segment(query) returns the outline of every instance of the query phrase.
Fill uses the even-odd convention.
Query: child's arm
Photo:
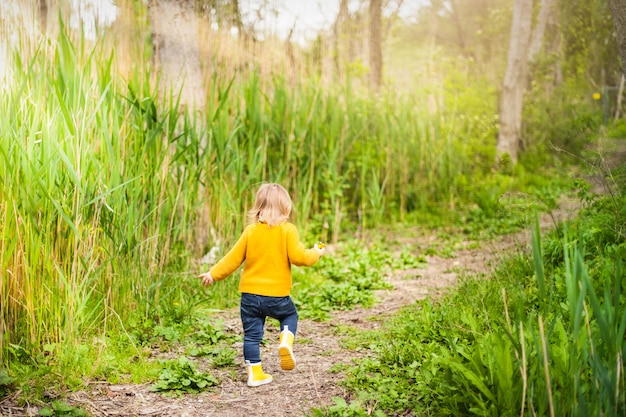
[[[300,240],[298,230],[291,224],[288,225],[287,240],[287,253],[290,263],[297,266],[313,266],[325,252],[325,248],[320,248],[317,244],[314,248],[306,249]]]
[[[246,254],[248,228],[247,228],[231,250],[207,272],[201,274],[198,278],[202,279],[202,284],[206,286],[211,285],[216,281],[224,279],[233,272],[244,262]]]

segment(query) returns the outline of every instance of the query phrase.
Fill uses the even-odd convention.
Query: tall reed
[[[468,194],[456,182],[475,173],[463,136],[471,131],[464,122],[429,113],[418,95],[372,99],[343,86],[323,89],[314,79],[291,84],[278,74],[268,80],[255,73],[224,79],[216,72],[207,83],[206,111],[200,115],[183,110],[175,90],[159,98],[157,79],[141,65],[124,78],[117,72],[116,56],[100,42],[92,45],[82,39],[72,41],[61,21],[60,37],[48,47],[42,44],[36,56],[15,63],[14,81],[0,98],[0,130],[5,135],[0,143],[0,222],[1,353],[13,342],[37,349],[42,343],[75,341],[86,331],[100,332],[124,324],[129,316],[158,317],[159,306],[166,301],[162,289],[176,287],[198,259],[212,246],[226,248],[241,231],[257,185],[264,181],[283,182],[293,195],[295,219],[308,234],[319,236],[316,224],[327,223],[334,241],[350,223],[370,227],[463,199]]]
[[[545,297],[545,292],[539,300],[546,324],[544,333],[541,314],[539,318],[539,332],[535,322],[528,320],[524,323],[524,329],[531,329],[526,348],[526,355],[544,357],[544,361],[530,365],[530,380],[534,379],[535,393],[529,396],[526,408],[547,411],[552,415],[622,415],[626,410],[626,387],[624,377],[625,368],[623,358],[626,351],[625,335],[626,325],[626,305],[623,295],[623,257],[619,255],[613,258],[614,268],[609,275],[592,277],[585,258],[585,250],[578,243],[566,239],[564,246],[564,269],[562,273],[551,276],[551,298]],[[543,264],[535,262],[535,271],[538,281],[544,272]],[[533,253],[540,253],[540,238],[533,239]]]

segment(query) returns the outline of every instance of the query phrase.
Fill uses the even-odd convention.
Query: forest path
[[[301,319],[294,349],[298,363],[296,370],[285,372],[280,369],[277,355],[278,329],[268,324],[266,332],[267,347],[263,351],[264,369],[274,377],[273,383],[255,388],[247,388],[244,369],[210,369],[211,373],[219,378],[220,383],[216,390],[174,398],[150,391],[151,384],[130,384],[118,385],[90,381],[84,390],[68,394],[64,401],[86,410],[96,417],[114,416],[231,417],[261,417],[306,416],[312,408],[318,408],[333,404],[334,396],[349,400],[350,396],[340,385],[344,375],[336,370],[338,365],[351,363],[353,359],[369,355],[367,350],[354,351],[342,347],[342,338],[348,337],[345,329],[365,330],[377,328],[386,318],[405,306],[427,297],[434,298],[455,286],[460,275],[488,276],[504,257],[530,246],[530,230],[523,231],[480,242],[466,241],[458,243],[452,256],[428,256],[424,268],[395,272],[386,278],[393,288],[376,292],[378,301],[373,307],[334,312],[329,320],[323,322]],[[626,140],[619,139],[600,144],[597,161],[593,161],[593,173],[587,179],[596,193],[612,192],[610,169],[624,165],[626,158]],[[436,247],[450,244],[445,235],[435,235],[416,228],[414,233],[405,231],[399,245],[414,248]],[[545,231],[562,221],[575,216],[580,207],[580,201],[564,198],[556,210],[540,219],[540,227]],[[39,407],[34,406],[19,406],[16,401],[19,392],[0,400],[0,416],[37,416]],[[225,327],[241,335],[239,312],[236,308],[220,313]],[[241,341],[232,346],[239,353],[234,362],[243,363]],[[208,367],[206,361],[199,359],[199,367]],[[330,247],[328,256],[333,255]]]
[[[174,398],[150,391],[150,384],[132,384],[116,385],[98,382],[88,383],[86,390],[70,393],[66,400],[70,404],[89,411],[94,416],[155,416],[198,417],[216,416],[225,417],[262,417],[306,416],[311,409],[333,404],[333,397],[341,397],[349,401],[349,394],[339,385],[344,375],[336,370],[338,365],[351,363],[353,359],[369,355],[367,350],[356,351],[343,348],[340,341],[346,336],[345,327],[364,330],[377,328],[385,318],[404,306],[427,297],[435,297],[454,286],[461,274],[480,276],[490,273],[503,257],[529,245],[531,232],[523,231],[512,235],[500,236],[493,240],[482,242],[462,241],[452,257],[427,256],[427,264],[422,268],[396,272],[385,278],[394,288],[377,292],[378,302],[373,307],[334,312],[329,320],[323,322],[301,319],[294,350],[298,361],[296,370],[287,372],[280,369],[277,352],[278,329],[269,321],[266,330],[267,347],[262,350],[265,371],[274,377],[273,383],[255,388],[247,388],[244,368],[210,369],[211,373],[219,378],[220,384],[216,390]],[[566,199],[554,213],[541,219],[541,228],[547,229],[557,222],[573,216],[578,208],[574,201]],[[400,241],[401,245],[423,248],[438,244],[437,237],[422,234],[416,228],[416,234]],[[0,406],[0,416],[37,416],[37,409],[12,406],[5,401]],[[239,312],[236,308],[221,313],[219,318],[224,320],[224,326],[241,335]],[[235,363],[243,363],[240,341],[232,346],[238,353]],[[197,359],[199,368],[206,367],[207,360]]]

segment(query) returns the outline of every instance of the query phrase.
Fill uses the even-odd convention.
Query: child
[[[254,206],[248,213],[249,224],[233,248],[207,272],[199,276],[205,286],[211,285],[216,281],[224,279],[245,262],[239,286],[241,296],[240,311],[244,334],[244,343],[243,352],[248,377],[247,384],[253,387],[272,382],[272,376],[264,373],[261,365],[260,346],[264,333],[265,317],[271,317],[279,320],[281,328],[279,350],[281,369],[292,370],[295,366],[295,358],[293,352],[293,344],[298,323],[298,312],[290,296],[292,284],[291,265],[310,266],[316,263],[325,253],[325,248],[316,246],[312,249],[306,249],[300,241],[298,232],[295,226],[288,222],[292,207],[291,199],[287,191],[280,184],[268,183],[261,186],[256,195]]]

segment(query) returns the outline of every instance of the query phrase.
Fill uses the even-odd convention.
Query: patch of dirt
[[[453,257],[428,256],[426,267],[397,272],[387,278],[393,289],[377,292],[379,302],[371,308],[336,312],[327,322],[300,320],[294,352],[298,361],[295,371],[281,371],[277,353],[278,329],[269,321],[266,331],[267,346],[262,348],[264,370],[275,378],[272,383],[255,388],[247,387],[244,366],[234,372],[211,369],[211,373],[221,381],[217,391],[173,398],[149,391],[150,385],[116,385],[101,383],[92,383],[83,391],[72,393],[65,399],[69,404],[83,408],[98,417],[113,416],[242,417],[269,417],[306,416],[312,409],[332,404],[334,396],[349,400],[350,396],[340,385],[343,376],[335,365],[351,363],[353,359],[362,357],[369,352],[348,350],[341,346],[337,330],[338,326],[351,326],[358,329],[376,329],[387,315],[391,315],[402,307],[427,297],[436,297],[455,285],[459,274],[482,276],[489,273],[503,256],[528,246],[530,241],[530,233],[525,231],[512,235],[504,236],[477,246],[475,242],[464,242]],[[0,416],[32,416],[38,413],[37,407],[17,407],[14,396],[0,401]],[[541,221],[541,229],[547,229],[557,222],[573,216],[577,210],[576,202],[567,200],[551,217],[545,216]],[[220,314],[226,327],[240,333],[241,329],[238,308]],[[413,236],[407,244],[427,247],[432,240],[430,236]],[[238,342],[232,347],[239,352],[235,362],[243,364],[242,343]],[[332,245],[328,254],[332,257]],[[203,360],[199,360],[200,368]]]

